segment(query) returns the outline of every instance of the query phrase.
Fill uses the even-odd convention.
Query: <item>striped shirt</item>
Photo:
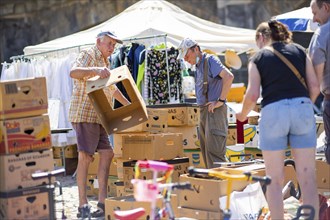
[[[81,122],[94,123],[102,124],[98,117],[96,112],[90,100],[86,91],[86,81],[91,77],[85,77],[82,79],[73,79],[73,90],[70,103],[69,114],[69,121],[77,123]],[[78,56],[75,62],[73,67],[109,67],[109,62],[107,59],[103,58],[102,54],[96,46],[96,45],[88,49],[82,51]],[[111,100],[112,94],[116,90],[117,86],[111,86],[104,89],[105,92],[109,100]]]

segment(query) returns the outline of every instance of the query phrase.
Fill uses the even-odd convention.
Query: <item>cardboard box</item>
[[[228,133],[226,143],[227,147],[229,145],[236,145],[237,141],[237,129],[236,124],[229,124],[228,129]]]
[[[214,179],[208,178],[209,179],[204,178],[200,178],[192,177],[186,174],[180,176],[180,182],[191,182],[193,190],[184,190],[180,192],[179,197],[179,206],[184,207],[209,211],[213,211],[217,212],[220,210],[219,197],[226,195],[228,182],[227,180]],[[248,185],[249,181],[232,181],[232,191],[236,190],[237,191],[241,191]]]
[[[227,105],[227,119],[229,124],[236,124],[236,112],[231,108]]]
[[[330,168],[329,164],[326,163],[328,162],[317,160],[316,161],[316,171],[317,183],[317,187],[321,189],[328,189],[329,192],[330,190]]]
[[[168,117],[168,113],[166,109],[147,108],[148,119],[147,121],[140,124],[124,130],[121,132],[140,132],[144,131],[151,132],[155,133],[166,132],[168,127],[167,119]]]
[[[90,99],[100,119],[103,126],[109,135],[110,134],[122,131],[126,129],[139,124],[148,120],[147,110],[143,99],[137,87],[127,66],[124,65],[119,67],[112,70],[110,77],[102,79],[95,77],[92,78],[87,81],[87,92]],[[131,104],[114,109],[112,105],[112,100],[108,100],[106,95],[104,89],[108,89],[108,87],[115,84],[121,81],[128,95],[128,99],[130,100]]]
[[[90,165],[89,164],[88,173],[90,175],[97,175],[98,171],[98,167],[100,158],[100,156],[98,152],[96,152],[93,157],[94,157],[94,159]],[[110,165],[109,174],[111,176],[117,176],[117,158],[113,158]]]
[[[259,146],[259,126],[256,125],[244,124],[244,146],[248,148],[258,148]]]
[[[185,157],[186,158],[177,158],[170,160],[162,160],[162,162],[165,162],[174,166],[174,170],[172,174],[172,182],[178,182],[179,180],[180,175],[185,174],[187,173],[189,165],[189,158]],[[133,180],[135,176],[135,165],[137,161],[138,160],[131,160],[133,161],[128,161],[123,163],[124,179],[123,177],[125,190],[127,192],[132,192],[133,194],[133,185],[131,182],[132,178]],[[143,179],[145,180],[149,179],[153,179],[153,172],[149,170],[150,171],[146,171],[142,169],[141,168],[139,179]],[[158,177],[162,177],[165,173],[158,173]]]
[[[53,155],[51,150],[45,150],[40,152],[41,151],[27,153],[23,153],[15,155],[0,155],[0,165],[1,169],[0,176],[0,192],[15,190],[20,188],[31,187],[48,183],[48,179],[46,177],[45,179],[33,180],[31,175],[36,172],[39,171],[45,172],[54,170]]]
[[[185,126],[183,127],[168,127],[168,131],[172,133],[182,133],[183,141],[183,149],[195,149],[200,147],[200,145],[198,133],[198,127],[196,126]]]
[[[62,152],[64,148],[64,157],[67,158],[78,158],[77,144],[72,144],[74,145],[60,146],[54,146],[52,147],[53,151],[54,158],[62,158]]]
[[[51,188],[44,186],[40,186],[36,187],[26,188],[12,191],[4,192],[0,192],[0,203],[1,211],[0,213],[1,219],[12,220],[21,219],[28,220],[28,219],[32,220],[39,219],[55,219],[55,213],[52,209],[51,204],[49,204],[49,193],[53,193]],[[52,217],[49,217],[51,213]]]
[[[111,197],[121,197],[125,195],[124,188],[124,182],[122,181],[118,181],[120,180],[116,181],[115,184],[114,182],[116,190],[116,194]]]
[[[245,157],[243,156],[238,156],[236,155],[241,155],[245,153],[244,149],[244,145],[242,144],[234,144],[236,145],[231,145],[226,147],[226,157],[229,162],[239,162],[245,160]]]
[[[241,170],[245,172],[254,172],[254,175],[261,176],[266,176],[265,165],[264,163],[258,163],[256,164],[246,165],[234,167],[232,169]],[[293,166],[289,165],[288,165],[284,167],[284,178],[283,187],[290,181],[292,181],[297,189],[298,187],[298,181],[296,176],[296,172]],[[216,167],[215,169],[217,169]]]
[[[0,82],[0,120],[15,118],[27,117],[39,115],[47,113],[48,107],[47,86],[45,77],[38,77],[34,78],[29,78],[13,80],[6,80]]]
[[[245,150],[245,154],[249,154],[251,156],[247,156],[247,159],[263,159],[262,151],[258,148],[253,148],[245,147],[244,150]],[[287,159],[292,158],[291,149],[289,148],[287,148],[285,152],[285,156]]]
[[[135,200],[133,195],[129,196],[119,197],[113,198],[115,197],[107,198],[105,200],[105,219],[116,219],[114,216],[114,211],[117,210],[129,210],[141,207],[145,209],[146,213],[138,219],[143,220],[148,219],[147,217],[148,215],[150,219],[151,206],[151,202],[145,202],[137,201]],[[156,203],[156,207],[162,207],[162,198],[160,195]],[[164,219],[168,219],[166,218],[161,218]]]
[[[123,159],[140,160],[146,159],[151,160],[167,160],[182,156],[183,154],[182,138],[182,134],[178,133],[164,133],[160,134],[134,134],[126,135],[122,136],[123,140]]]
[[[256,104],[254,109],[252,109],[256,112],[259,112],[260,114],[261,110],[261,99],[258,99],[257,103]]]
[[[194,209],[183,207],[178,207],[178,214],[176,217],[180,218],[199,219],[208,220],[212,220],[219,219],[217,220],[223,219],[223,216],[221,211],[219,209],[217,212],[213,211],[207,211],[198,209]]]
[[[188,157],[189,159],[189,165],[198,168],[206,168],[206,166],[203,158],[202,153],[200,148],[195,148],[197,149],[184,149],[184,156]]]
[[[63,167],[64,166],[63,162],[61,158],[54,158],[53,160],[55,169],[57,167]]]
[[[248,124],[253,125],[258,125],[259,123],[259,116],[251,116],[249,117],[248,118]]]
[[[318,193],[325,197],[329,200],[330,198],[330,189],[328,188],[324,189],[320,188],[318,188]]]
[[[48,115],[41,115],[37,116],[22,118],[4,120],[0,121],[0,154],[13,154],[40,150],[47,149],[51,148],[51,133],[50,128],[49,119]]]
[[[124,176],[124,171],[123,166],[124,162],[129,161],[130,161],[129,159],[117,158],[116,157],[117,165],[117,175],[119,179],[119,180],[123,180]]]
[[[169,127],[174,126],[195,126],[199,125],[200,115],[200,110],[198,106],[195,104],[181,103],[179,104],[175,104],[157,105],[147,106],[150,108],[166,109],[168,112],[168,118],[167,122]]]
[[[123,156],[122,147],[123,149],[123,142],[122,137],[125,135],[132,135],[136,134],[145,135],[150,134],[150,132],[129,132],[125,133],[117,133],[113,134],[113,145],[114,157],[118,158],[122,158]]]
[[[88,175],[87,178],[87,185],[86,192],[87,196],[98,196],[99,190],[99,184],[98,179],[96,175]],[[118,177],[116,176],[108,176],[107,192],[107,196],[112,197],[112,196],[116,196],[117,192],[116,190],[117,190],[115,186],[115,182],[118,181]]]

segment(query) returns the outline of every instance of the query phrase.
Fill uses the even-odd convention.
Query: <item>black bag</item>
[[[325,155],[327,163],[330,165],[330,147],[328,146],[326,146],[325,149]]]

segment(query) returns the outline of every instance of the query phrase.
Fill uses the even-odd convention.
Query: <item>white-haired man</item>
[[[77,218],[100,217],[104,216],[104,202],[107,195],[107,184],[110,166],[114,153],[107,134],[100,121],[86,92],[86,81],[90,78],[96,76],[103,78],[109,77],[111,73],[109,69],[109,63],[108,58],[114,51],[116,43],[123,43],[116,35],[109,31],[105,31],[98,34],[96,38],[96,42],[94,46],[82,51],[78,56],[70,72],[70,77],[73,78],[73,90],[70,104],[69,119],[76,133],[77,138],[78,158],[78,164],[76,172],[77,183],[79,195],[79,204]],[[91,207],[88,203],[86,192],[88,167],[93,160],[93,156],[96,151],[99,153],[100,160],[99,160],[97,177],[98,177],[99,190],[97,210],[91,213]],[[126,105],[130,103],[115,86],[113,86],[105,90],[108,97],[117,99],[121,104]]]

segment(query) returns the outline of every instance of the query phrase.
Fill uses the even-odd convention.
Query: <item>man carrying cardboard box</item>
[[[76,133],[77,139],[78,155],[77,178],[77,182],[79,194],[79,205],[77,217],[82,218],[91,217],[100,217],[104,216],[104,202],[107,195],[107,187],[108,175],[111,161],[114,155],[112,147],[109,141],[108,135],[102,125],[86,92],[86,81],[91,78],[97,76],[101,78],[106,78],[110,76],[109,64],[108,57],[113,53],[116,43],[123,43],[111,31],[98,33],[96,40],[96,44],[90,48],[82,51],[78,56],[70,72],[70,77],[74,79],[74,83],[69,112],[69,119]],[[93,160],[93,156],[96,150],[100,156],[97,175],[98,177],[99,189],[97,210],[91,214],[86,192],[88,167]],[[128,105],[129,101],[125,98],[115,85],[110,85],[105,91],[108,98],[115,97],[122,105]]]

